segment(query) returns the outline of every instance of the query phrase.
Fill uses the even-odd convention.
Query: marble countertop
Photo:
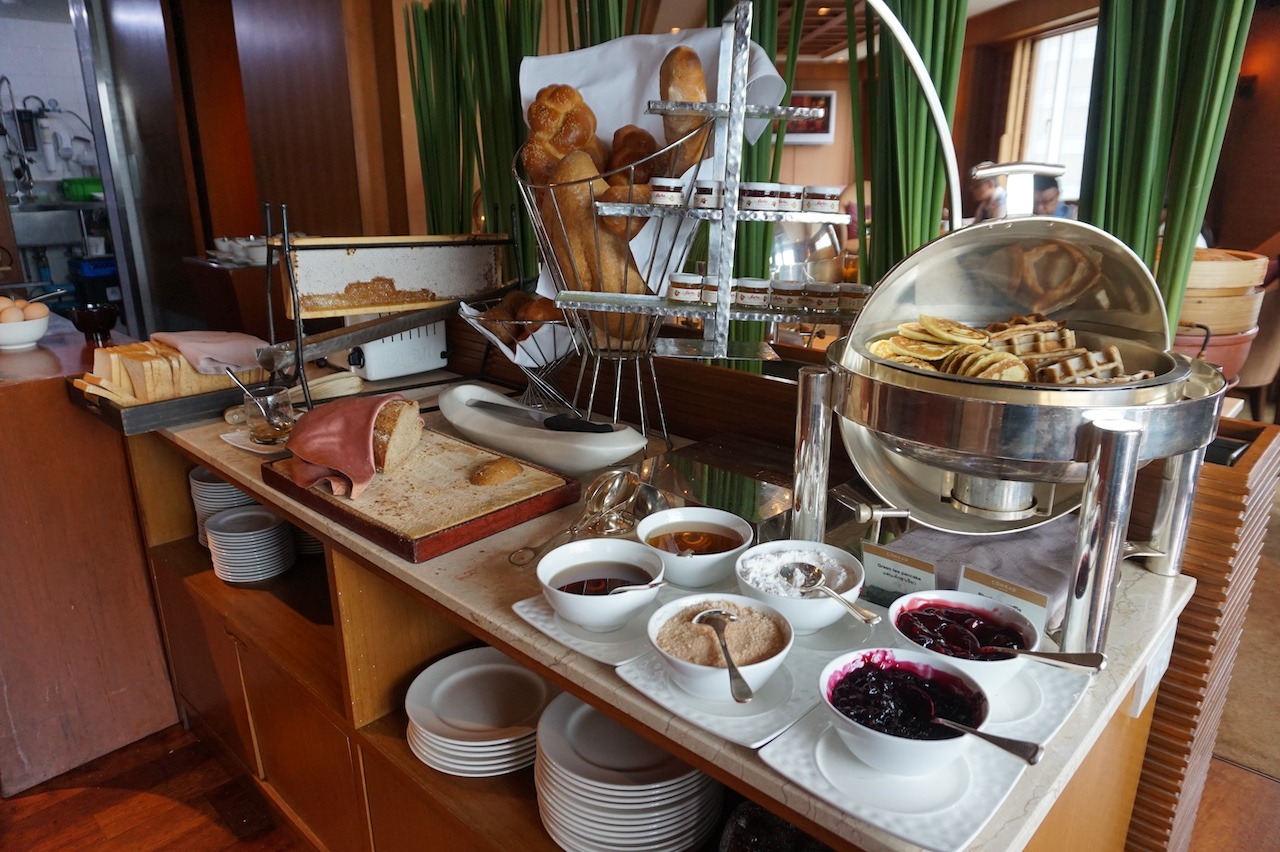
[[[615,709],[641,725],[678,756],[707,766],[708,772],[755,799],[771,799],[846,840],[867,850],[899,850],[917,848],[820,800],[767,766],[752,749],[735,745],[671,713],[623,681],[609,665],[599,663],[553,640],[513,613],[512,605],[540,591],[532,567],[516,568],[507,563],[507,554],[523,545],[540,542],[578,517],[579,506],[568,506],[420,564],[405,561],[264,484],[260,471],[264,457],[235,447],[218,437],[230,428],[225,423],[208,421],[162,432],[181,450],[310,532],[328,540],[469,623],[472,634],[526,662],[594,704]],[[1161,577],[1127,562],[1122,567],[1107,644],[1108,668],[1095,676],[1078,707],[1052,740],[1042,761],[1028,770],[968,849],[1003,850],[1024,847],[1116,712],[1128,712],[1127,700],[1136,683],[1152,688],[1167,661],[1168,643],[1178,616],[1190,598],[1195,582],[1186,576]],[[448,432],[447,425],[428,416],[428,425]]]

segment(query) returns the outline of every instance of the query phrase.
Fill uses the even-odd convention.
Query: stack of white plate
[[[322,541],[299,527],[293,527],[293,534],[296,552],[300,554],[322,554],[324,551],[324,546]]]
[[[253,498],[223,480],[206,468],[197,466],[190,471],[188,477],[191,496],[196,511],[198,540],[201,545],[207,546],[205,524],[209,517],[219,512],[230,508],[254,504]]]
[[[408,721],[407,741],[414,754],[428,766],[451,775],[478,777],[500,775],[524,769],[534,763],[537,724],[545,706],[558,694],[558,689],[492,647],[482,647],[459,652],[434,663],[416,677],[405,696]]]
[[[205,524],[207,538],[215,574],[224,581],[234,583],[257,582],[277,576],[292,566],[296,559],[291,527],[267,508],[255,504],[221,511],[209,517]]]
[[[539,722],[535,776],[541,820],[554,841],[569,852],[672,852],[700,847],[719,825],[723,789],[716,781],[687,765],[565,692],[550,703]]]

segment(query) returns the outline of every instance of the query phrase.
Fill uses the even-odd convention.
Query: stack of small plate
[[[209,517],[226,509],[254,504],[253,498],[223,480],[206,468],[197,466],[190,471],[188,477],[191,496],[196,513],[198,540],[201,545],[207,546],[205,524]]]
[[[323,542],[303,529],[295,526],[293,529],[293,534],[296,552],[300,554],[322,554],[324,550]]]
[[[205,523],[206,534],[216,576],[226,582],[235,583],[257,582],[277,576],[292,566],[296,559],[291,527],[267,508],[255,504],[227,509],[210,516]]]
[[[708,776],[692,768],[565,692],[549,704],[539,723],[535,780],[542,823],[556,843],[570,852],[670,852],[698,848],[719,826],[723,788]]]
[[[434,663],[416,677],[405,696],[408,721],[407,741],[414,754],[428,766],[451,775],[477,777],[500,775],[524,769],[534,763],[537,724],[545,706],[559,693],[551,684],[490,646],[461,651]]]

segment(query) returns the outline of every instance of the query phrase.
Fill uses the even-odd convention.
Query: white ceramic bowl
[[[252,241],[243,244],[244,256],[250,263],[261,265],[267,263],[268,247],[265,241]]]
[[[40,318],[18,322],[0,323],[0,350],[7,351],[21,351],[35,348],[37,341],[44,336],[47,331],[49,323],[48,315]]]
[[[707,609],[719,602],[727,602],[759,611],[773,617],[782,625],[785,632],[785,644],[781,650],[772,656],[756,662],[744,664],[735,659],[739,670],[753,691],[759,691],[777,671],[790,651],[794,637],[794,632],[784,616],[775,609],[755,599],[728,593],[701,593],[675,599],[661,606],[650,617],[648,623],[648,639],[662,660],[673,683],[697,698],[713,701],[733,702],[727,671],[724,667],[696,664],[672,655],[659,646],[657,638],[662,626],[688,608]],[[730,651],[734,651],[734,640],[728,630]]]
[[[989,693],[997,691],[1011,680],[1027,663],[1027,658],[1014,656],[1003,659],[983,660],[962,658],[925,646],[899,628],[897,622],[902,615],[934,604],[963,609],[980,615],[987,620],[1008,626],[1021,635],[1024,647],[1033,650],[1040,649],[1040,633],[1026,617],[1012,607],[979,595],[953,590],[932,590],[910,593],[899,598],[889,607],[888,618],[900,640],[911,647],[918,647],[936,659],[944,659],[978,682]]]
[[[737,559],[753,542],[754,531],[750,524],[735,514],[718,509],[701,507],[684,507],[659,511],[645,517],[636,525],[636,536],[642,542],[648,542],[649,538],[664,530],[677,531],[726,530],[742,539],[739,546],[721,553],[682,555],[657,548],[652,548],[661,558],[665,566],[666,579],[671,583],[685,588],[700,589],[726,579],[732,572]]]
[[[831,562],[843,569],[844,575],[842,581],[834,570],[826,569],[827,585],[851,602],[856,601],[861,591],[864,579],[864,570],[859,560],[844,550],[828,544],[801,540],[778,540],[757,545],[746,550],[736,560],[735,573],[740,593],[762,601],[779,610],[791,623],[796,634],[809,634],[828,626],[851,613],[837,601],[820,592],[812,592],[802,598],[797,589],[785,594],[754,585],[749,580],[752,565],[764,562],[771,568],[782,559],[789,561],[803,561],[826,568],[823,563]]]
[[[976,709],[972,727],[980,728],[989,711],[989,698],[977,682],[937,655],[914,649],[869,648],[851,651],[840,655],[825,666],[819,678],[819,689],[827,715],[835,731],[848,749],[870,767],[890,774],[912,776],[932,774],[961,756],[970,746],[972,737],[950,731],[943,739],[914,739],[884,732],[858,722],[836,708],[832,701],[832,691],[848,673],[869,664],[879,667],[904,667],[927,680],[949,685],[968,694]]]
[[[545,599],[562,618],[593,632],[608,632],[620,629],[633,617],[656,599],[659,587],[610,595],[585,595],[560,591],[558,587],[576,581],[605,578],[600,568],[620,564],[638,569],[636,584],[663,579],[663,562],[652,549],[631,540],[598,538],[580,540],[557,547],[545,555],[538,564],[537,573]]]

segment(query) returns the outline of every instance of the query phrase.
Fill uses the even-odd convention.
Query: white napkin
[[[968,565],[1010,582],[1046,594],[1049,599],[1047,628],[1050,633],[1060,626],[1064,614],[1079,524],[1078,515],[1071,513],[1027,531],[997,536],[971,536],[945,532],[921,526],[911,530],[887,545],[888,549],[929,562],[935,566],[935,580],[938,588],[955,589],[958,585],[962,568]]]
[[[475,326],[480,333],[501,350],[509,360],[521,367],[536,368],[551,363],[575,349],[572,332],[567,325],[559,323],[543,323],[528,337],[512,345],[503,341],[479,321]],[[477,319],[482,311],[461,302],[458,309],[464,317]]]

